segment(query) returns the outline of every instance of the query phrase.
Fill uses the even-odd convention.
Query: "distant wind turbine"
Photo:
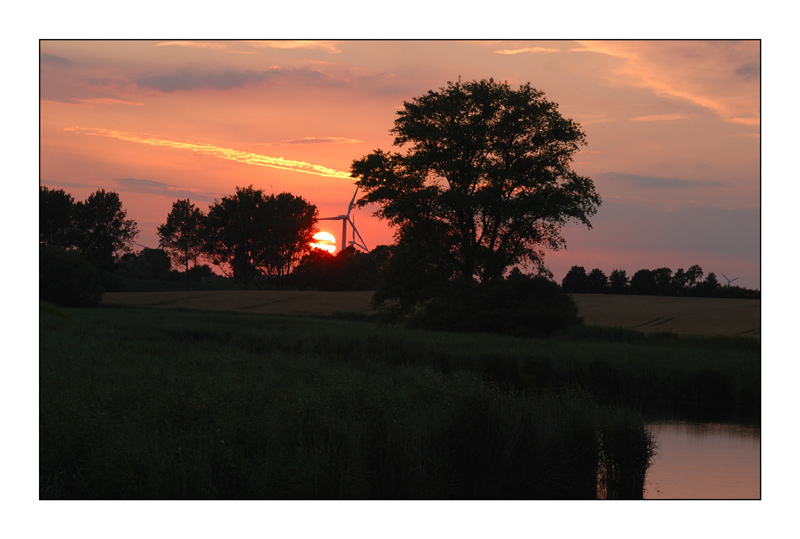
[[[368,253],[369,251],[363,239],[355,226],[350,214],[353,208],[358,189],[356,186],[356,190],[348,206],[347,213],[345,214],[333,217],[320,218],[319,220],[342,220],[342,232],[341,241],[339,249],[341,251],[348,245],[352,245],[361,249]],[[351,241],[347,244],[347,224],[349,221],[353,232]],[[355,241],[356,235],[361,242],[361,244]]]
[[[730,286],[732,282],[740,278],[738,277],[731,279],[727,278],[724,273],[722,273],[723,277],[727,280],[727,286]]]

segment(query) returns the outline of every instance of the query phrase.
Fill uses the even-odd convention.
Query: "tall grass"
[[[64,310],[66,317],[40,310],[40,497],[51,499],[548,499],[596,497],[598,473],[612,465],[626,473],[617,454],[605,451],[610,414],[585,390],[521,392],[475,364],[493,365],[496,358],[468,351],[470,341],[354,322],[322,321],[310,318],[124,309]],[[641,419],[631,415],[623,419],[633,433],[642,425]]]

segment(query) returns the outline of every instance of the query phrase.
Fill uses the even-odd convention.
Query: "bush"
[[[98,305],[104,291],[99,271],[87,261],[83,255],[77,251],[54,246],[40,246],[39,272],[40,284],[40,300],[48,301],[64,307],[89,307]]]
[[[412,327],[465,332],[480,331],[520,336],[540,337],[545,336],[579,322],[577,307],[572,299],[562,291],[557,284],[543,277],[531,277],[519,274],[505,279],[481,283],[459,283],[454,285],[442,295],[428,302],[424,308],[411,319],[410,323]]]

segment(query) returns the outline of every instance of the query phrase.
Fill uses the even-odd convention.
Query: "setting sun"
[[[336,248],[336,242],[335,237],[331,234],[327,232],[322,231],[317,233],[312,237],[315,241],[310,244],[312,248],[324,250],[330,253],[334,252]]]

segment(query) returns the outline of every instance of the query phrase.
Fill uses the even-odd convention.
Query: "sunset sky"
[[[757,41],[509,41],[390,41],[46,41],[40,41],[40,185],[67,191],[80,201],[99,188],[118,192],[128,216],[139,223],[139,245],[157,247],[156,226],[164,223],[174,201],[188,197],[205,212],[214,200],[233,193],[236,187],[252,185],[269,193],[290,192],[319,207],[320,218],[344,212],[355,188],[348,172],[352,162],[376,149],[393,150],[390,129],[403,102],[453,81],[493,78],[515,87],[529,82],[585,130],[588,144],[575,158],[574,170],[593,179],[603,202],[590,230],[573,224],[563,230],[568,249],[547,254],[546,263],[559,283],[572,264],[610,271],[665,267],[675,270],[697,264],[724,282],[723,273],[743,287],[760,288],[761,100],[761,44]],[[355,212],[355,222],[368,248],[392,242],[392,230],[367,208]],[[319,228],[340,237],[338,221],[320,221]]]
[[[492,78],[515,85],[530,82],[586,130],[588,145],[575,162],[577,172],[592,177],[603,200],[592,229],[566,228],[567,251],[548,254],[547,262],[559,282],[571,265],[613,270],[701,265],[705,271],[741,278],[733,284],[766,289],[762,313],[765,453],[762,465],[764,501],[734,509],[723,503],[649,505],[633,513],[627,504],[581,506],[586,518],[576,519],[574,509],[554,503],[450,504],[318,504],[309,519],[308,504],[226,504],[224,508],[183,504],[147,505],[146,518],[130,519],[130,506],[36,504],[38,457],[38,364],[29,343],[36,338],[38,312],[19,286],[12,298],[29,316],[13,316],[11,355],[31,360],[14,362],[6,383],[14,411],[6,416],[21,442],[9,444],[7,461],[12,463],[13,514],[27,528],[61,532],[65,527],[133,537],[157,528],[200,537],[285,528],[295,535],[317,525],[321,534],[342,528],[354,536],[408,537],[432,532],[476,538],[530,529],[563,534],[565,527],[592,533],[605,528],[670,538],[685,531],[687,522],[708,533],[761,534],[765,523],[791,519],[792,484],[783,464],[793,459],[790,423],[797,372],[785,352],[795,347],[797,292],[787,285],[793,268],[798,190],[793,160],[796,152],[796,9],[793,3],[726,4],[680,0],[672,2],[456,3],[411,0],[400,4],[365,2],[237,2],[224,5],[144,0],[133,5],[92,2],[10,4],[4,36],[6,72],[3,94],[13,123],[3,133],[12,174],[5,180],[23,206],[4,213],[6,238],[24,237],[16,247],[35,249],[36,240],[17,230],[21,217],[35,219],[38,197],[30,179],[38,167],[40,185],[65,189],[80,201],[99,187],[116,191],[142,231],[137,243],[155,247],[157,230],[176,199],[188,197],[204,210],[216,199],[249,184],[269,192],[291,191],[319,207],[321,217],[340,214],[352,195],[353,185],[345,176],[352,161],[378,148],[391,150],[390,128],[402,102],[455,80]],[[120,37],[412,38],[654,37],[663,38],[753,38],[759,41],[325,41],[287,42],[53,41],[48,38]],[[355,219],[368,247],[392,241],[391,230],[361,209]],[[7,259],[7,283],[21,267]],[[763,231],[759,231],[760,196],[763,192]],[[763,284],[759,264],[760,240],[763,244]],[[321,227],[339,236],[331,221]]]

